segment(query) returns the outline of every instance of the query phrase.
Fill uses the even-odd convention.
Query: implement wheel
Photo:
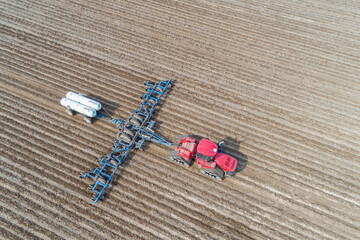
[[[66,109],[66,113],[69,115],[71,115],[71,116],[75,114],[73,110],[69,109]]]
[[[206,175],[211,178],[215,179],[219,181],[222,181],[224,179],[225,175],[224,171],[218,166],[217,166],[213,169],[211,169],[202,167],[200,168],[200,172]]]
[[[88,117],[84,117],[84,119],[86,122],[91,124],[93,121],[93,119]]]
[[[134,131],[130,129],[125,127],[122,131],[127,134],[131,136],[132,137],[134,137],[135,133]]]
[[[162,93],[163,89],[160,87],[156,87],[155,90],[156,91],[160,93]]]
[[[129,122],[133,125],[136,126],[141,126],[142,123],[143,122],[135,118],[130,118]]]
[[[147,100],[149,101],[148,102],[152,104],[153,106],[155,103],[157,101],[151,98]]]
[[[129,143],[131,142],[132,138],[129,134],[123,133],[118,133],[117,138],[117,139],[122,140]]]
[[[145,118],[144,117],[139,115],[140,114],[134,113],[133,112],[132,116],[142,122],[143,122]]]

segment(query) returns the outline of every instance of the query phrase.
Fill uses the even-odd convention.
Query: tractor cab
[[[200,140],[200,141],[197,148],[197,152],[196,156],[198,160],[202,160],[211,163],[209,162],[213,162],[215,157],[217,154],[219,149],[217,144],[209,140],[209,139],[204,138]]]
[[[219,179],[224,179],[224,172],[228,175],[235,175],[236,171],[237,163],[236,159],[226,154],[219,152],[219,145],[213,142],[208,139],[204,138],[199,143],[197,148],[196,159],[197,157],[199,167],[201,167],[204,173],[214,178]],[[203,169],[213,169],[211,171]]]

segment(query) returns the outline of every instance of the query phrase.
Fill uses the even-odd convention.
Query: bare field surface
[[[0,195],[0,239],[360,239],[360,8],[356,1],[278,1],[188,0],[110,1],[0,0]],[[129,157],[125,167],[119,170],[108,200],[93,205],[87,183],[78,177],[80,173],[97,166],[97,159],[109,153],[117,130],[113,123],[100,120],[91,125],[85,123],[80,115],[68,116],[59,101],[70,90],[94,97],[115,117],[127,118],[132,110],[138,108],[146,80],[159,81],[174,78],[176,83],[155,115],[157,133],[174,142],[179,134],[192,134],[220,141],[224,139],[226,151],[240,161],[245,168],[234,177],[217,182],[200,173],[197,167],[184,168],[167,159],[171,148],[149,143],[144,151],[138,151]]]

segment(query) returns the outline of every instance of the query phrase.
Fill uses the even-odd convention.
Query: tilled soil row
[[[303,2],[261,2],[256,0],[244,3],[225,0],[213,1],[164,1],[160,0],[119,2],[89,1],[5,1],[0,1],[1,31],[0,115],[1,215],[4,224],[0,227],[1,235],[8,239],[291,239],[356,239],[360,232],[359,216],[359,148],[359,86],[357,82],[359,60],[356,50],[360,45],[356,16],[353,3]],[[111,122],[100,120],[91,125],[84,122],[81,115],[67,116],[59,101],[69,89],[98,99],[113,116],[126,117],[141,104],[138,97],[144,93],[142,82],[149,80],[164,80],[170,76],[177,82],[154,114],[155,132],[169,140],[175,140],[178,135],[193,134],[219,141],[225,139],[224,150],[236,158],[245,168],[235,176],[220,182],[211,181],[195,167],[185,168],[168,159],[170,148],[150,143],[145,145],[145,151],[132,152],[117,173],[106,201],[92,205],[88,186],[92,182],[79,179],[78,174],[96,166],[98,159],[110,151],[117,129]]]

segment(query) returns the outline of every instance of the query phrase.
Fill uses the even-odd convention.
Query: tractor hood
[[[218,152],[218,146],[217,144],[213,142],[208,139],[205,138],[201,140],[200,141],[197,148],[197,153],[199,153],[205,156],[210,157],[214,157]]]

